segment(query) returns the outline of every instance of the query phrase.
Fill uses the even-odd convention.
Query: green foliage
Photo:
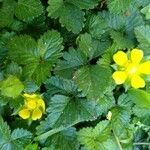
[[[113,140],[111,136],[111,132],[110,128],[109,123],[108,121],[103,121],[99,123],[98,123],[96,127],[94,128],[90,127],[81,129],[78,133],[78,139],[81,144],[84,145],[87,150],[97,150],[101,149],[102,150],[106,150],[110,148],[113,149],[117,149],[117,147]]]
[[[94,99],[96,100],[103,96],[106,92],[110,86],[111,84],[111,72],[109,68],[102,67],[98,65],[93,65],[95,66],[86,66],[80,69],[76,72],[74,77],[76,82],[78,86],[84,93],[90,99]]]
[[[16,128],[18,129],[16,129],[11,132],[9,127],[6,122],[3,121],[2,117],[0,117],[0,148],[3,150],[16,150],[20,149],[23,150],[27,143],[28,144],[29,144],[31,140],[32,136],[32,135],[29,131],[22,129]]]
[[[145,14],[146,19],[149,20],[150,18],[150,3],[149,5],[145,7],[140,11],[144,14]]]
[[[119,49],[128,54],[132,49],[137,48],[143,50],[144,56],[141,63],[150,60],[150,0],[0,0],[0,117],[0,150],[101,150],[145,150],[150,149],[150,76],[139,74],[145,81],[145,87],[140,89],[133,89],[126,84],[126,86],[116,84],[113,79],[112,75],[117,67],[114,63],[113,56]],[[40,114],[39,110],[35,108],[33,112],[34,103],[29,97],[26,101],[24,94],[37,95],[42,98],[44,102],[38,100],[36,104],[41,110],[45,102],[45,110],[41,116],[36,121],[31,118],[26,119],[21,117],[21,113],[26,117]],[[30,108],[30,115],[25,108]]]
[[[79,146],[77,139],[76,129],[74,128],[67,128],[69,129],[65,129],[65,130],[55,134],[48,138],[45,145],[48,147],[50,147],[52,145],[54,146],[53,150],[54,149],[71,150],[76,150],[80,147]]]
[[[12,60],[23,66],[23,76],[26,78],[33,79],[37,84],[41,84],[46,78],[48,76],[49,72],[53,65],[54,64],[58,61],[57,60],[61,55],[61,51],[63,48],[62,43],[62,39],[57,31],[47,31],[38,41],[38,43],[36,43],[36,41],[34,39],[27,35],[21,36],[17,36],[12,39],[9,44],[9,54]]]
[[[131,89],[131,91],[130,89],[128,93],[129,95],[131,100],[136,103],[139,107],[150,108],[150,94],[149,93],[142,90],[136,89]]]
[[[108,0],[108,7],[110,11],[111,12],[115,14],[115,13],[118,14],[122,12],[125,12],[127,8],[128,8],[132,1],[133,0]]]
[[[115,134],[119,136],[121,134],[128,124],[130,120],[130,111],[125,109],[124,107],[115,107],[111,109],[112,115],[112,126],[113,130],[115,133]]]
[[[136,28],[135,27],[135,32],[137,39],[139,43],[139,47],[143,49],[146,53],[149,53],[150,37],[150,26],[148,25],[144,26],[140,26]]]
[[[32,20],[36,17],[40,16],[43,12],[43,7],[40,0],[18,0],[17,6],[16,6],[15,10],[15,14],[17,18],[23,21],[27,22]]]
[[[84,121],[95,120],[99,114],[99,110],[98,107],[94,101],[87,101],[86,99],[78,98],[74,98],[61,95],[56,95],[52,97],[49,103],[49,106],[47,110],[48,116],[45,121],[41,122],[41,125],[37,127],[38,134],[42,133],[52,128],[53,129],[62,127],[66,127],[71,126],[80,122]]]
[[[24,87],[23,83],[15,76],[9,76],[8,78],[3,81],[2,80],[0,84],[1,94],[4,96],[6,96],[14,98],[18,97],[21,93],[23,91]]]
[[[84,12],[81,11],[80,8],[75,5],[71,4],[73,3],[70,3],[74,1],[68,2],[67,0],[66,2],[62,0],[50,0],[48,1],[49,5],[49,6],[47,10],[48,12],[48,16],[52,17],[53,18],[58,18],[59,16],[59,20],[63,27],[64,25],[69,31],[73,31],[75,33],[79,33],[82,29],[84,25]]]
[[[6,0],[2,2],[2,7],[0,9],[0,17],[1,15],[0,20],[0,28],[6,27],[11,25],[10,24],[13,22],[14,8],[14,4],[15,4],[13,0]]]

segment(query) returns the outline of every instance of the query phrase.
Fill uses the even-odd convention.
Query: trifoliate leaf
[[[132,0],[108,0],[108,7],[110,12],[114,14],[118,14],[125,11],[129,6],[131,4]]]
[[[49,106],[47,110],[48,116],[44,122],[43,120],[39,126],[38,125],[37,132],[39,134],[45,132],[51,129],[54,130],[61,127],[67,127],[78,123],[84,121],[95,120],[98,116],[100,111],[97,105],[94,101],[88,101],[85,99],[77,98],[73,98],[61,95],[55,95],[54,98],[53,96],[49,102]],[[47,138],[46,136],[45,138]]]
[[[23,21],[28,22],[39,16],[43,13],[43,7],[40,0],[18,0],[15,11],[15,14],[17,18]]]
[[[98,99],[105,94],[106,90],[110,87],[111,81],[111,72],[109,68],[102,67],[98,65],[93,65],[95,66],[86,66],[80,69],[76,72],[74,77],[75,81],[76,82],[79,89],[82,90],[85,95],[87,95],[88,98],[91,99],[97,100]]]
[[[50,147],[52,144],[54,147],[54,149],[69,150],[75,150],[79,149],[79,145],[77,139],[76,133],[76,129],[72,127],[60,132],[53,135],[46,140],[45,146]]]
[[[49,5],[47,9],[48,13],[48,16],[52,18],[59,18],[59,20],[62,26],[64,26],[68,29],[67,30],[74,32],[72,33],[79,33],[82,29],[84,25],[84,12],[81,11],[78,7],[74,5],[69,2],[69,3],[62,0],[50,0],[48,1]]]
[[[15,76],[10,75],[8,78],[1,82],[0,88],[1,92],[2,95],[14,98],[18,97],[22,91],[23,91],[24,87],[23,83]]]
[[[139,43],[139,47],[147,53],[149,54],[150,40],[150,26],[148,25],[144,25],[146,26],[140,26],[135,28],[135,31],[136,37]]]
[[[71,3],[75,5],[81,9],[91,9],[98,5],[99,4],[99,0],[81,0],[83,1],[79,0],[66,0],[66,1]]]
[[[8,125],[3,120],[1,116],[0,119],[0,146],[1,150],[16,150],[21,149],[19,150],[24,150],[24,147],[31,142],[31,140],[32,134],[28,131],[23,129],[19,129],[19,128],[14,130],[11,134],[11,132]]]
[[[113,150],[117,149],[116,145],[113,140],[114,139],[110,139],[111,137],[111,129],[109,125],[109,121],[101,121],[101,122],[97,124],[95,128],[90,127],[81,129],[78,133],[78,140],[81,144],[82,145],[84,146],[86,150],[108,150],[110,148]]]
[[[149,5],[145,7],[140,11],[144,14],[145,14],[146,19],[149,20],[150,18],[150,3]]]
[[[54,64],[58,61],[57,60],[61,55],[61,50],[63,49],[62,42],[62,38],[61,38],[59,33],[55,31],[47,31],[39,40],[37,44],[34,39],[27,35],[21,36],[17,36],[13,38],[9,44],[9,54],[12,59],[13,60],[18,63],[18,64],[23,65],[23,76],[27,78],[32,79],[38,84],[41,84],[47,77],[50,73],[50,71],[53,65]]]
[[[150,94],[147,92],[143,90],[137,89],[132,89],[128,91],[128,95],[133,102],[136,103],[139,107],[150,108]]]
[[[112,116],[111,119],[111,122],[113,130],[118,137],[123,131],[128,124],[130,120],[130,112],[128,109],[127,111],[125,107],[119,107],[117,106],[111,109]]]
[[[101,41],[99,40],[93,39],[91,35],[87,33],[83,34],[81,34],[77,39],[77,43],[79,47],[79,50],[81,50],[89,60],[93,60],[92,59],[97,57],[104,53],[107,48],[109,47],[110,43],[108,40],[104,41],[106,40]]]

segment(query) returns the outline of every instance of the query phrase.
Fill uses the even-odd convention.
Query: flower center
[[[126,70],[129,75],[131,76],[137,74],[138,74],[138,65],[132,64],[132,63],[128,65]]]

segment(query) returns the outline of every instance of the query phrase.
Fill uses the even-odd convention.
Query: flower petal
[[[123,84],[127,78],[127,76],[126,72],[122,71],[115,71],[112,76],[115,81],[116,84]]]
[[[27,99],[26,104],[27,108],[33,110],[31,109],[35,109],[37,106],[36,100],[32,99]]]
[[[18,112],[20,113],[18,113],[20,117],[24,119],[28,119],[30,116],[30,111],[27,109],[22,109],[22,110]]]
[[[150,61],[147,61],[145,62],[141,64],[140,63],[139,69],[140,73],[148,75],[150,75]]]
[[[128,61],[128,57],[127,57],[126,53],[125,53],[122,51],[118,51],[117,53],[113,55],[113,59],[117,65],[118,64],[120,66],[124,66],[127,62]]]
[[[26,98],[36,98],[38,96],[35,94],[31,94],[31,95],[26,93],[22,95]]]
[[[138,75],[134,75],[131,79],[131,86],[136,89],[145,87],[145,82],[143,78],[142,78]]]
[[[37,106],[42,108],[43,112],[45,112],[45,103],[43,99],[38,99],[37,102]]]
[[[131,52],[131,60],[132,62],[138,64],[136,63],[140,63],[141,59],[142,61],[143,55],[143,51],[139,49],[133,49]]]
[[[32,120],[36,120],[41,118],[42,117],[42,113],[40,109],[38,108],[34,110],[32,114]]]

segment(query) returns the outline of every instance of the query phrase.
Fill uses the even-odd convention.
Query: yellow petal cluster
[[[23,97],[24,97],[24,101],[25,101],[24,105],[21,110],[20,110],[18,114],[19,114],[20,117],[24,119],[27,119],[31,118],[32,120],[36,120],[41,118],[43,113],[45,112],[45,104],[44,100],[38,95],[34,94],[29,95],[31,94],[24,94]]]
[[[121,51],[119,51],[115,54],[113,55],[113,59],[116,64],[117,64],[118,68],[113,74],[112,76],[116,84],[121,85],[119,84],[124,84],[125,82],[129,82],[133,88],[138,89],[136,88],[141,88],[145,87],[145,82],[143,78],[143,76],[148,75],[150,75],[150,61],[144,61],[143,58],[144,55],[142,50],[138,49],[133,49],[130,53],[129,57],[125,52]]]

